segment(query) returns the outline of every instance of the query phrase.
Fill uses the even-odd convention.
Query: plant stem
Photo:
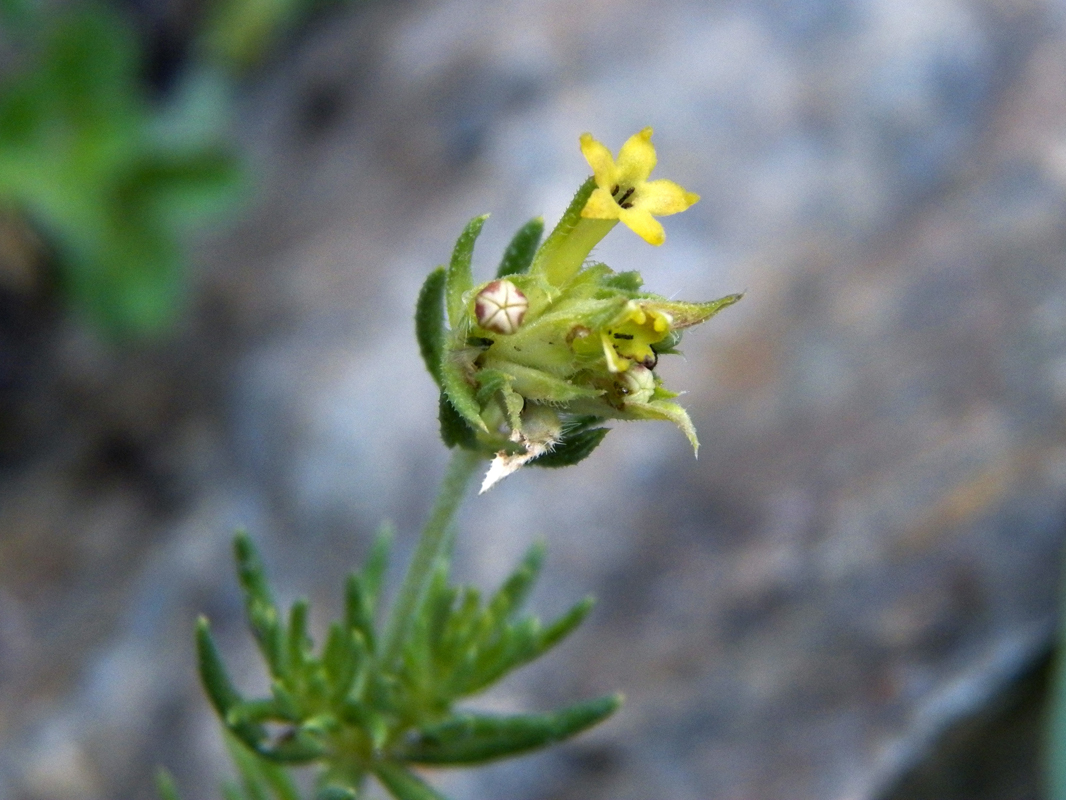
[[[411,619],[419,606],[438,562],[448,542],[448,531],[471,479],[484,457],[476,452],[457,447],[453,451],[430,515],[426,522],[393,607],[383,640],[382,663],[392,665],[398,660]]]

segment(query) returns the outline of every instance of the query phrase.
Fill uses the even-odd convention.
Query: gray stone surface
[[[468,217],[492,210],[475,259],[486,274],[516,226],[538,213],[553,221],[586,171],[576,136],[589,129],[613,148],[645,124],[655,126],[662,175],[702,194],[700,205],[666,222],[667,244],[656,250],[620,229],[598,251],[615,269],[641,269],[652,291],[698,300],[745,289],[746,300],[685,339],[686,360],[662,365],[669,384],[682,388],[703,442],[698,462],[670,425],[619,425],[589,461],[574,470],[520,474],[465,507],[458,555],[460,575],[491,585],[535,538],[549,542],[549,563],[534,605],[548,615],[590,591],[602,604],[570,644],[484,699],[493,708],[541,707],[619,688],[629,703],[612,721],[568,748],[481,771],[430,775],[455,798],[875,799],[957,717],[979,706],[1045,646],[1053,623],[1066,475],[1066,34],[1061,3],[943,0],[512,3],[426,1],[370,7],[324,23],[247,88],[238,111],[240,136],[253,147],[262,198],[234,227],[197,246],[201,305],[177,343],[149,353],[110,353],[65,324],[31,330],[14,411],[25,437],[12,439],[0,485],[0,797],[48,800],[149,797],[153,765],[169,765],[191,798],[209,797],[226,766],[214,724],[191,673],[191,626],[197,612],[208,613],[244,687],[262,687],[228,567],[229,531],[243,523],[262,545],[282,597],[310,596],[319,627],[338,606],[340,582],[382,517],[394,519],[408,548],[446,458],[435,436],[435,397],[410,334],[411,302],[426,271],[443,260]]]

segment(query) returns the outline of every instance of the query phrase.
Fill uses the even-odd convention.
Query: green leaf
[[[289,616],[288,637],[288,662],[296,672],[304,669],[311,654],[313,643],[308,634],[308,619],[309,605],[306,599],[301,598],[292,605]]]
[[[270,800],[271,796],[276,800],[299,800],[299,791],[285,769],[264,759],[260,753],[246,749],[241,741],[231,736],[226,736],[227,748],[240,776],[244,797],[248,800]],[[241,797],[231,787],[231,791],[227,792],[227,796]]]
[[[357,794],[356,790],[351,788],[333,785],[324,787],[318,790],[315,795],[315,800],[358,800],[359,795]]]
[[[383,522],[379,528],[363,569],[362,583],[370,614],[375,614],[388,564],[391,547],[395,532],[391,523]]]
[[[591,597],[586,597],[573,606],[569,611],[546,628],[539,636],[537,656],[543,653],[559,643],[581,624],[595,605],[595,599]]]
[[[372,608],[362,578],[359,574],[353,573],[348,578],[346,586],[345,607],[345,623],[349,630],[359,631],[372,653],[375,648],[376,636],[374,628]]]
[[[416,741],[406,743],[394,756],[411,763],[441,765],[482,763],[523,753],[565,740],[602,721],[621,706],[621,696],[613,695],[577,704],[559,711],[543,714],[510,715],[506,716],[471,714],[458,715],[444,722],[419,729]]]
[[[539,575],[547,548],[541,541],[531,546],[515,570],[490,601],[488,613],[492,620],[505,620],[520,610]]]
[[[474,430],[459,413],[442,392],[439,398],[439,411],[438,416],[441,437],[444,443],[449,449],[458,445],[464,449],[474,450],[478,448],[477,436]]]
[[[234,541],[238,578],[244,597],[249,624],[273,676],[280,678],[289,674],[289,668],[285,632],[281,623],[258,552],[248,535],[242,532],[237,534]]]
[[[480,415],[480,406],[476,400],[475,389],[467,382],[463,366],[454,359],[445,357],[442,363],[442,385],[443,391],[451,405],[460,416],[476,431],[489,432]]]
[[[552,468],[558,468],[575,465],[589,456],[594,449],[600,444],[611,429],[602,427],[582,430],[566,435],[553,449],[530,461],[528,465]]]
[[[531,220],[520,229],[513,238],[505,251],[497,272],[497,278],[503,278],[508,276],[527,272],[531,264],[542,236],[544,228],[543,218],[538,217]]]
[[[231,731],[253,750],[265,736],[265,731],[260,725],[246,721],[231,721],[232,711],[244,701],[233,685],[212,637],[207,619],[202,616],[197,620],[196,633],[196,640],[199,674],[206,693],[216,712]]]
[[[373,773],[382,785],[398,800],[448,800],[445,796],[435,790],[414,774],[399,764],[385,762],[373,766]]]
[[[446,271],[444,267],[438,267],[428,275],[420,291],[416,305],[415,323],[416,335],[422,357],[429,372],[439,387],[442,383],[441,368],[446,338],[444,300],[446,281]]]
[[[470,221],[456,242],[446,273],[446,299],[448,319],[453,331],[459,329],[464,317],[464,308],[463,295],[473,287],[473,282],[471,264],[474,245],[488,215],[476,217]]]

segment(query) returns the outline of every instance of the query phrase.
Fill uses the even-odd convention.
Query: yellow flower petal
[[[657,158],[654,147],[650,141],[653,131],[652,127],[647,127],[627,140],[620,150],[617,167],[616,183],[635,186],[643,183],[649,177],[657,162]]]
[[[607,189],[595,188],[581,213],[581,217],[596,219],[618,219],[622,209],[612,197]]]
[[[634,204],[656,216],[670,215],[684,211],[699,200],[699,195],[689,192],[675,182],[663,179],[646,182],[639,187],[639,197]]]
[[[583,133],[580,138],[580,145],[582,153],[592,169],[598,186],[609,194],[612,187],[616,182],[617,169],[612,155],[609,149],[599,141],[593,138],[590,133]]]
[[[665,232],[661,224],[654,218],[650,212],[642,208],[634,208],[630,209],[620,209],[618,216],[621,221],[650,244],[658,246],[665,242]]]

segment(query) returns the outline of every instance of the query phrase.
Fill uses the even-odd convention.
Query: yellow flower
[[[587,133],[580,137],[581,150],[593,170],[597,188],[593,192],[581,213],[583,218],[621,221],[650,244],[661,245],[665,239],[664,227],[653,217],[674,214],[685,210],[699,200],[699,196],[668,180],[647,181],[658,160],[650,140],[653,132],[649,126],[629,138],[620,150],[617,163],[607,147]]]

